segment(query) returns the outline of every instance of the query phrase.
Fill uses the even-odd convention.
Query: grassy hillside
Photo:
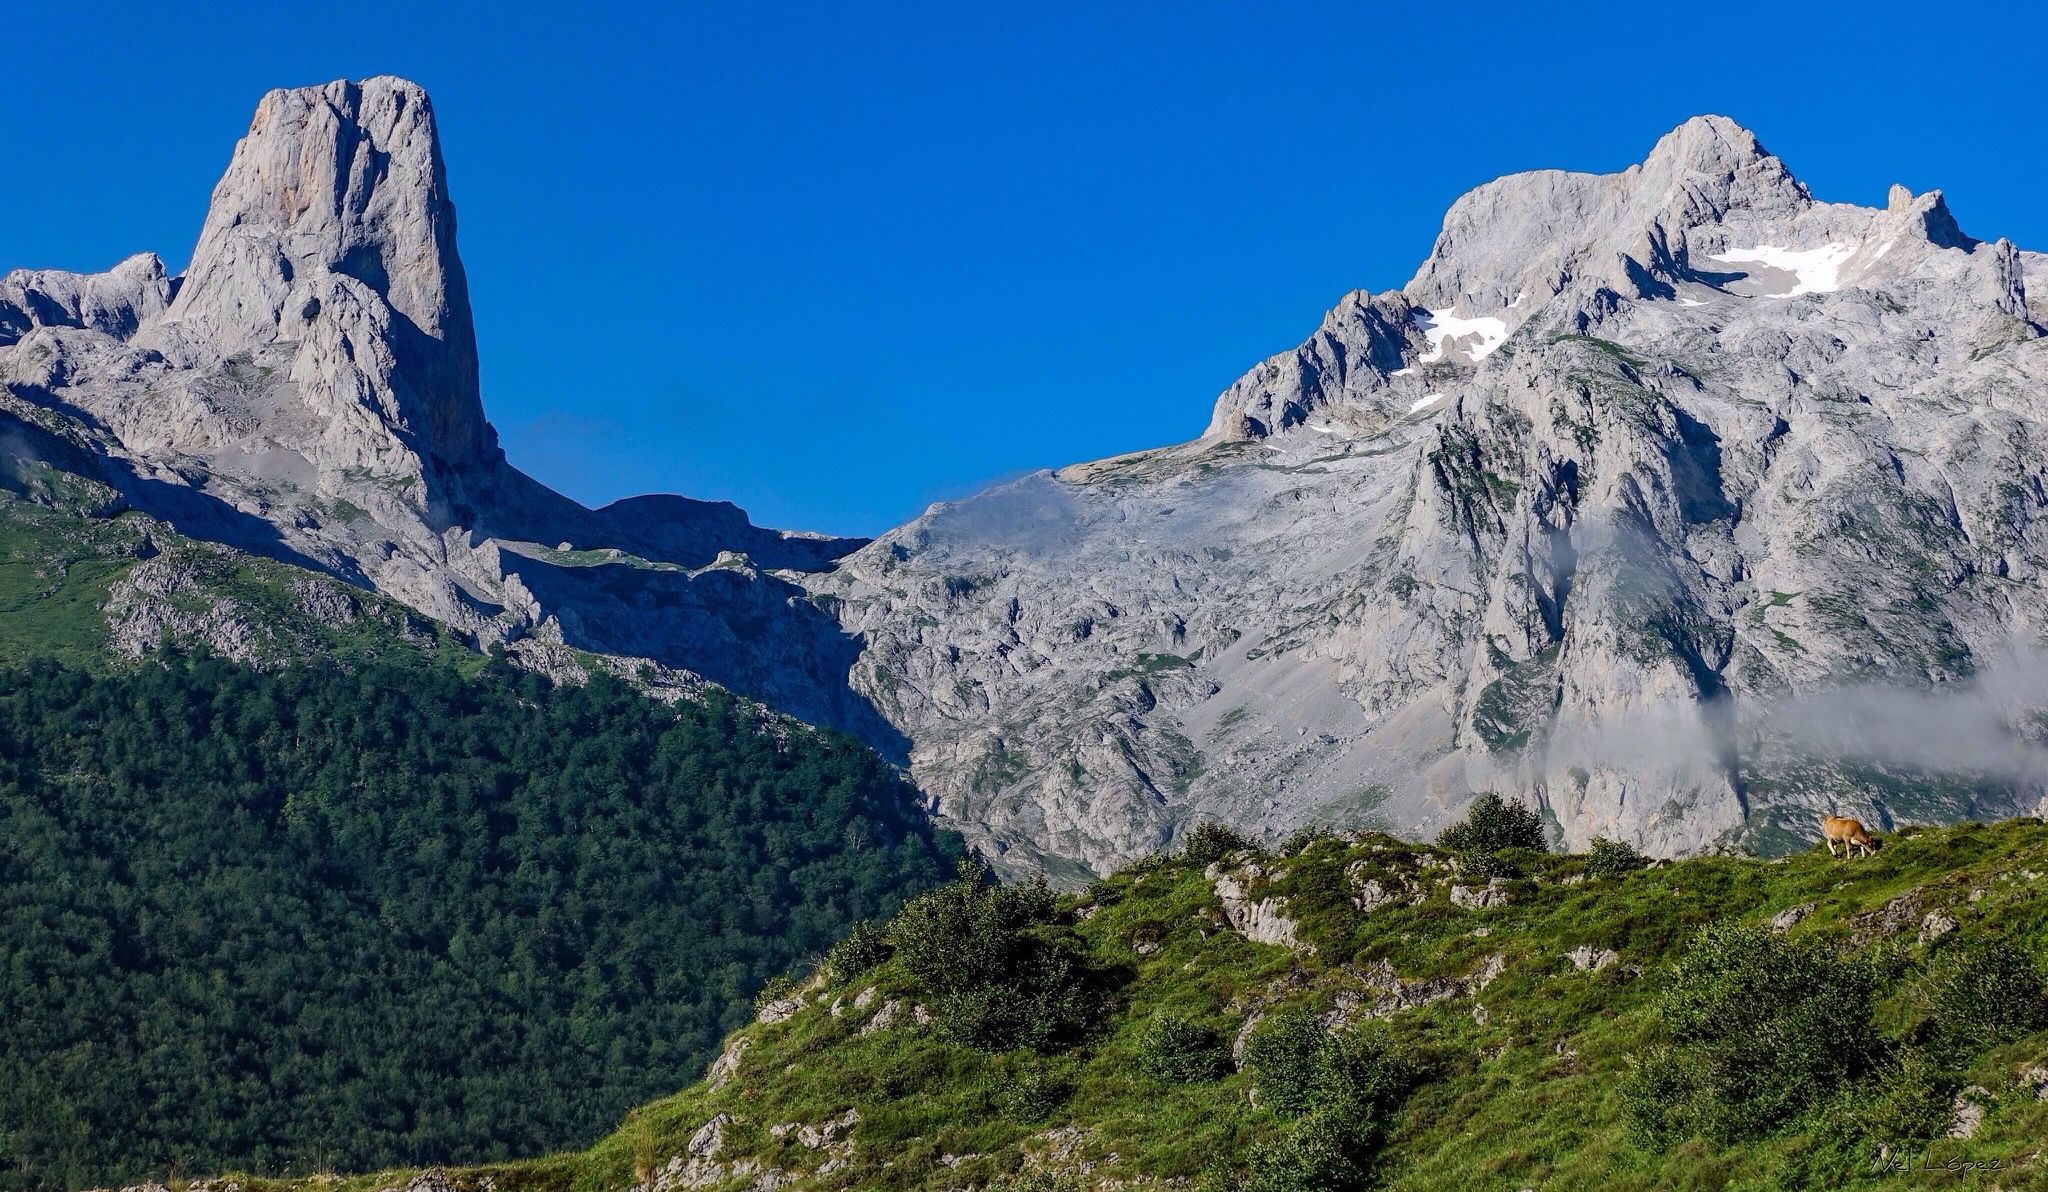
[[[146,625],[185,645],[211,637],[233,640],[238,658],[270,665],[304,657],[359,658],[433,654],[453,666],[474,671],[483,658],[460,644],[444,628],[392,602],[307,570],[185,537],[158,520],[130,510],[111,517],[94,516],[95,500],[112,501],[111,490],[95,495],[92,482],[28,462],[0,460],[0,664],[47,658],[102,672],[122,661],[112,624],[133,617],[138,639]]]
[[[2048,1187],[2048,1015],[2040,971],[2048,950],[2048,825],[2017,821],[1898,833],[1876,857],[1839,862],[1820,850],[1777,861],[1715,856],[1644,868],[1612,850],[1593,858],[1518,851],[1448,853],[1377,836],[1305,837],[1274,856],[1242,852],[1143,863],[1072,897],[956,886],[914,904],[892,932],[861,931],[805,984],[764,994],[765,1018],[728,1039],[720,1076],[639,1109],[592,1150],[501,1167],[440,1173],[451,1186],[511,1189],[850,1188],[1299,1188],[1361,1186],[1425,1189]],[[405,1177],[391,1172],[322,1186],[387,1188]],[[1981,1120],[1966,1138],[1947,1138],[1964,1106]]]

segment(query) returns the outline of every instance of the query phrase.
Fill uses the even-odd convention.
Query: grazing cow
[[[1836,844],[1844,845],[1843,857],[1853,857],[1860,851],[1863,855],[1874,854],[1877,847],[1876,840],[1859,820],[1853,818],[1829,815],[1822,818],[1822,835],[1831,855],[1836,855]]]

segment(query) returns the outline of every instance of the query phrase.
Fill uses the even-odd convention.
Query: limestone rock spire
[[[175,340],[225,355],[304,335],[337,293],[343,310],[387,307],[394,407],[387,412],[430,453],[456,465],[487,457],[495,450],[479,396],[477,355],[465,276],[456,248],[456,222],[431,103],[421,86],[389,76],[271,92],[263,98],[213,197],[192,261],[164,323]]]

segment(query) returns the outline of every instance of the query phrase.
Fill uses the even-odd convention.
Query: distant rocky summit
[[[137,256],[98,276],[22,270],[0,279],[0,435],[11,456],[78,470],[184,534],[300,564],[395,598],[455,629],[479,647],[502,643],[530,665],[574,676],[579,653],[614,657],[677,686],[707,679],[886,745],[893,734],[845,686],[854,644],[778,571],[822,568],[861,542],[758,529],[736,507],[669,497],[640,498],[589,511],[507,465],[483,411],[467,286],[456,248],[456,221],[428,96],[399,78],[372,78],[265,95],[214,196],[189,269],[172,279],[154,255]]]
[[[2048,354],[2048,257],[1966,235],[1936,193],[1893,191],[1883,209],[1820,202],[1747,131],[1720,116],[1692,119],[1618,175],[1530,172],[1483,185],[1453,204],[1431,256],[1404,289],[1346,295],[1305,344],[1260,363],[1223,394],[1196,442],[1037,474],[931,511],[872,543],[762,530],[731,506],[651,496],[586,510],[507,465],[485,416],[454,213],[427,95],[410,82],[381,78],[269,94],[218,187],[189,270],[174,278],[149,254],[93,276],[19,270],[0,280],[0,438],[9,453],[91,485],[88,517],[138,509],[191,536],[309,568],[406,603],[482,648],[500,642],[529,665],[565,674],[590,659],[677,690],[708,680],[865,739],[912,770],[940,818],[989,848],[1004,869],[1078,878],[1156,849],[1203,817],[1275,838],[1309,821],[1429,834],[1486,788],[1533,800],[1565,844],[1612,836],[1664,855],[1725,845],[1782,848],[1826,809],[1875,823],[1999,816],[2033,808],[2045,781],[2033,747],[1997,728],[2048,704],[2027,652],[2043,635]],[[206,634],[203,612],[134,623]]]
[[[1894,188],[1884,209],[1820,202],[1748,132],[1722,117],[1698,117],[1663,138],[1642,164],[1611,176],[1537,171],[1483,185],[1453,205],[1431,256],[1403,290],[1346,295],[1304,345],[1261,362],[1219,398],[1205,436],[1192,444],[1038,474],[930,512],[810,579],[867,644],[853,681],[914,742],[913,767],[943,813],[1027,865],[1112,867],[1207,816],[1276,836],[1309,820],[1429,834],[1484,788],[1531,798],[1573,848],[1604,834],[1668,855],[1731,843],[1773,849],[1810,832],[1815,810],[1851,809],[1871,822],[2006,815],[2035,805],[2045,776],[2035,750],[2000,737],[1995,723],[2048,703],[2038,665],[2000,660],[2039,641],[2048,615],[2045,449],[2048,445],[2048,257],[1965,235],[1940,197]],[[1938,693],[1996,674],[1956,705]]]

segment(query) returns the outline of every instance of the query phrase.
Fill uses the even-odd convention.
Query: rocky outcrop
[[[756,1022],[766,1025],[773,1025],[787,1020],[803,1009],[804,1001],[799,995],[790,997],[773,999],[761,1005],[757,1011]]]
[[[713,1090],[723,1087],[738,1074],[741,1062],[747,1049],[751,1046],[753,1041],[750,1036],[740,1036],[731,1040],[726,1047],[707,1069],[706,1078]]]
[[[1782,933],[1810,916],[1817,907],[1816,903],[1809,902],[1788,908],[1773,915],[1769,921],[1769,925],[1773,931]]]
[[[933,1015],[924,1005],[893,999],[883,1001],[873,1016],[859,1028],[857,1035],[864,1036],[898,1027],[907,1022],[917,1027],[928,1026],[933,1020]],[[860,999],[856,999],[856,1008],[863,1007],[866,1003]]]
[[[143,342],[172,345],[202,359],[259,351],[285,338],[299,341],[291,373],[309,404],[337,415],[373,394],[374,413],[419,453],[458,468],[488,463],[496,456],[495,440],[483,416],[466,280],[456,249],[455,220],[431,104],[423,89],[403,79],[382,77],[268,93],[217,187],[178,297]],[[366,366],[356,355],[365,348],[375,360]]]
[[[38,327],[81,329],[124,340],[163,314],[175,290],[162,262],[153,252],[132,256],[104,274],[80,274],[49,270],[17,270],[0,277],[0,347],[10,346]]]
[[[1922,918],[1917,938],[1918,944],[1925,945],[1955,930],[1959,926],[1954,916],[1946,910],[1936,910],[1928,913]]]
[[[1506,957],[1497,954],[1488,957],[1475,971],[1464,977],[1442,977],[1414,980],[1402,979],[1387,960],[1378,961],[1364,969],[1350,973],[1357,983],[1353,988],[1340,988],[1333,1000],[1333,1008],[1321,1017],[1325,1026],[1338,1031],[1360,1020],[1380,1019],[1443,1000],[1476,996],[1506,971]]]
[[[1263,884],[1269,873],[1258,862],[1240,859],[1235,865],[1219,863],[1208,866],[1205,874],[1221,904],[1222,917],[1229,928],[1253,942],[1283,946],[1299,951],[1314,952],[1313,946],[1299,939],[1299,925],[1286,914],[1284,901],[1275,896],[1255,897],[1253,889]]]
[[[1402,905],[1421,900],[1425,896],[1414,884],[1390,875],[1379,877],[1366,876],[1367,862],[1354,862],[1347,872],[1347,878],[1353,890],[1352,903],[1361,913],[1370,913],[1383,907]]]
[[[673,1157],[657,1171],[635,1185],[635,1192],[680,1192],[687,1189],[706,1189],[727,1186],[734,1181],[755,1192],[770,1192],[793,1182],[797,1177],[777,1169],[765,1167],[755,1159],[725,1157],[726,1130],[737,1121],[731,1114],[720,1113],[709,1119],[692,1134],[682,1154]]]
[[[1498,878],[1489,880],[1485,886],[1472,886],[1454,885],[1450,887],[1449,898],[1452,905],[1469,909],[1484,909],[1507,904],[1511,900],[1504,881]]]
[[[1953,1099],[1951,1110],[1953,1116],[1945,1137],[1950,1139],[1965,1140],[1974,1137],[1983,1124],[1989,1108],[1996,1102],[1989,1090],[1977,1085],[1971,1085],[1958,1092]]]

